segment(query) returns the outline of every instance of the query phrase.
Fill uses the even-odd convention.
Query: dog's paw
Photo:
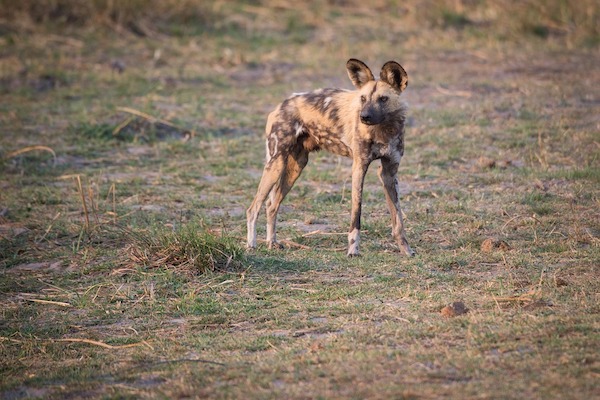
[[[406,240],[407,239],[404,239],[400,241],[399,245],[400,249],[404,255],[411,257],[414,257],[416,254],[414,250],[412,250],[412,249]]]
[[[415,251],[411,248],[408,246],[404,247],[401,248],[401,249],[404,254],[405,255],[409,257],[415,257],[416,255]]]
[[[276,241],[271,241],[273,242],[269,242],[268,247],[271,250],[280,250],[286,248],[282,244]]]

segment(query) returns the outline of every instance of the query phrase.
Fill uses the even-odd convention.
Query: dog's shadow
[[[246,264],[253,273],[260,274],[268,274],[270,275],[284,273],[299,273],[311,271],[324,268],[317,260],[306,259],[300,260],[291,260],[282,255],[278,256],[275,254],[266,254],[260,251],[257,251],[246,255]]]

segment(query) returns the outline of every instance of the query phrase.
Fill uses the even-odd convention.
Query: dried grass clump
[[[236,270],[242,267],[244,259],[244,250],[240,246],[237,239],[212,232],[199,224],[192,223],[180,227],[174,230],[165,229],[131,233],[132,242],[129,246],[131,260],[136,263],[151,267],[160,267],[175,268],[181,272],[198,273],[204,273],[210,271]]]

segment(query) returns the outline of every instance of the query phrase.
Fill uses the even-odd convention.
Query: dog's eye
[[[366,102],[366,98],[364,95],[360,97],[361,102],[364,103]]]
[[[380,102],[384,103],[388,101],[388,97],[386,96],[382,96],[379,98]]]

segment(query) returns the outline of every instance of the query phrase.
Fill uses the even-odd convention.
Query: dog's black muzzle
[[[359,115],[361,122],[366,125],[376,125],[382,123],[382,117],[381,113],[377,108],[370,106],[365,106],[361,111]]]
[[[373,115],[366,113],[361,113],[360,116],[360,120],[363,124],[368,125],[376,125],[381,121],[378,121],[378,119],[373,117]]]

